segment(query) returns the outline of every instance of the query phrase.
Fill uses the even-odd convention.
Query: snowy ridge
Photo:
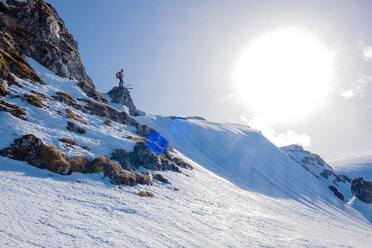
[[[240,125],[216,123],[200,120],[190,119],[186,120],[178,119],[173,120],[169,117],[155,116],[148,114],[145,116],[136,117],[136,119],[166,134],[175,148],[185,155],[205,168],[245,189],[258,192],[277,197],[292,198],[296,199],[305,196],[309,196],[314,199],[321,197],[328,199],[330,195],[328,191],[319,183],[317,179],[307,172],[258,132],[248,127]],[[178,139],[172,136],[170,129],[173,122],[184,122],[192,130],[186,139]],[[186,127],[180,125],[181,129]]]

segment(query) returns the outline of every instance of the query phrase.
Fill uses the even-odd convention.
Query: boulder
[[[124,87],[120,86],[119,87],[115,87],[110,91],[108,93],[109,97],[110,96],[112,104],[113,103],[122,104],[129,108],[129,112],[130,114],[135,116],[139,114],[137,109],[136,108],[130,95],[130,93],[128,89]]]

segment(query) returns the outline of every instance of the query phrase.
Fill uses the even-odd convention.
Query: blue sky
[[[289,130],[299,135],[303,134],[311,138],[311,146],[307,148],[328,159],[371,154],[372,141],[370,76],[372,75],[372,68],[369,59],[363,58],[363,48],[368,53],[368,48],[372,43],[372,1],[318,1],[267,1],[214,1],[210,0],[170,1],[160,0],[156,1],[92,0],[46,0],[53,5],[79,44],[79,49],[83,62],[97,89],[101,91],[107,91],[117,84],[115,73],[122,67],[125,71],[125,81],[133,85],[132,95],[138,108],[156,114],[187,116],[198,115],[213,121],[242,123],[255,117],[234,94],[234,89],[231,82],[231,75],[236,59],[249,41],[262,33],[279,27],[294,26],[316,34],[322,42],[336,52],[335,68],[336,82],[333,93],[328,96],[327,102],[320,111],[297,123],[273,126],[276,135],[285,134]],[[347,99],[340,94],[353,89],[353,95]]]

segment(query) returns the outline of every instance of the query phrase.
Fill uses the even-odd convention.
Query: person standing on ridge
[[[116,73],[116,78],[120,79],[119,80],[119,86],[124,86],[123,76],[124,78],[123,74],[124,70],[122,68],[120,71]]]

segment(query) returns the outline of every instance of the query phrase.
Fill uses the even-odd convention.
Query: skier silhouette
[[[124,82],[123,79],[124,75],[123,74],[124,70],[122,68],[120,71],[116,73],[116,78],[120,79],[119,80],[119,86],[124,86]]]

